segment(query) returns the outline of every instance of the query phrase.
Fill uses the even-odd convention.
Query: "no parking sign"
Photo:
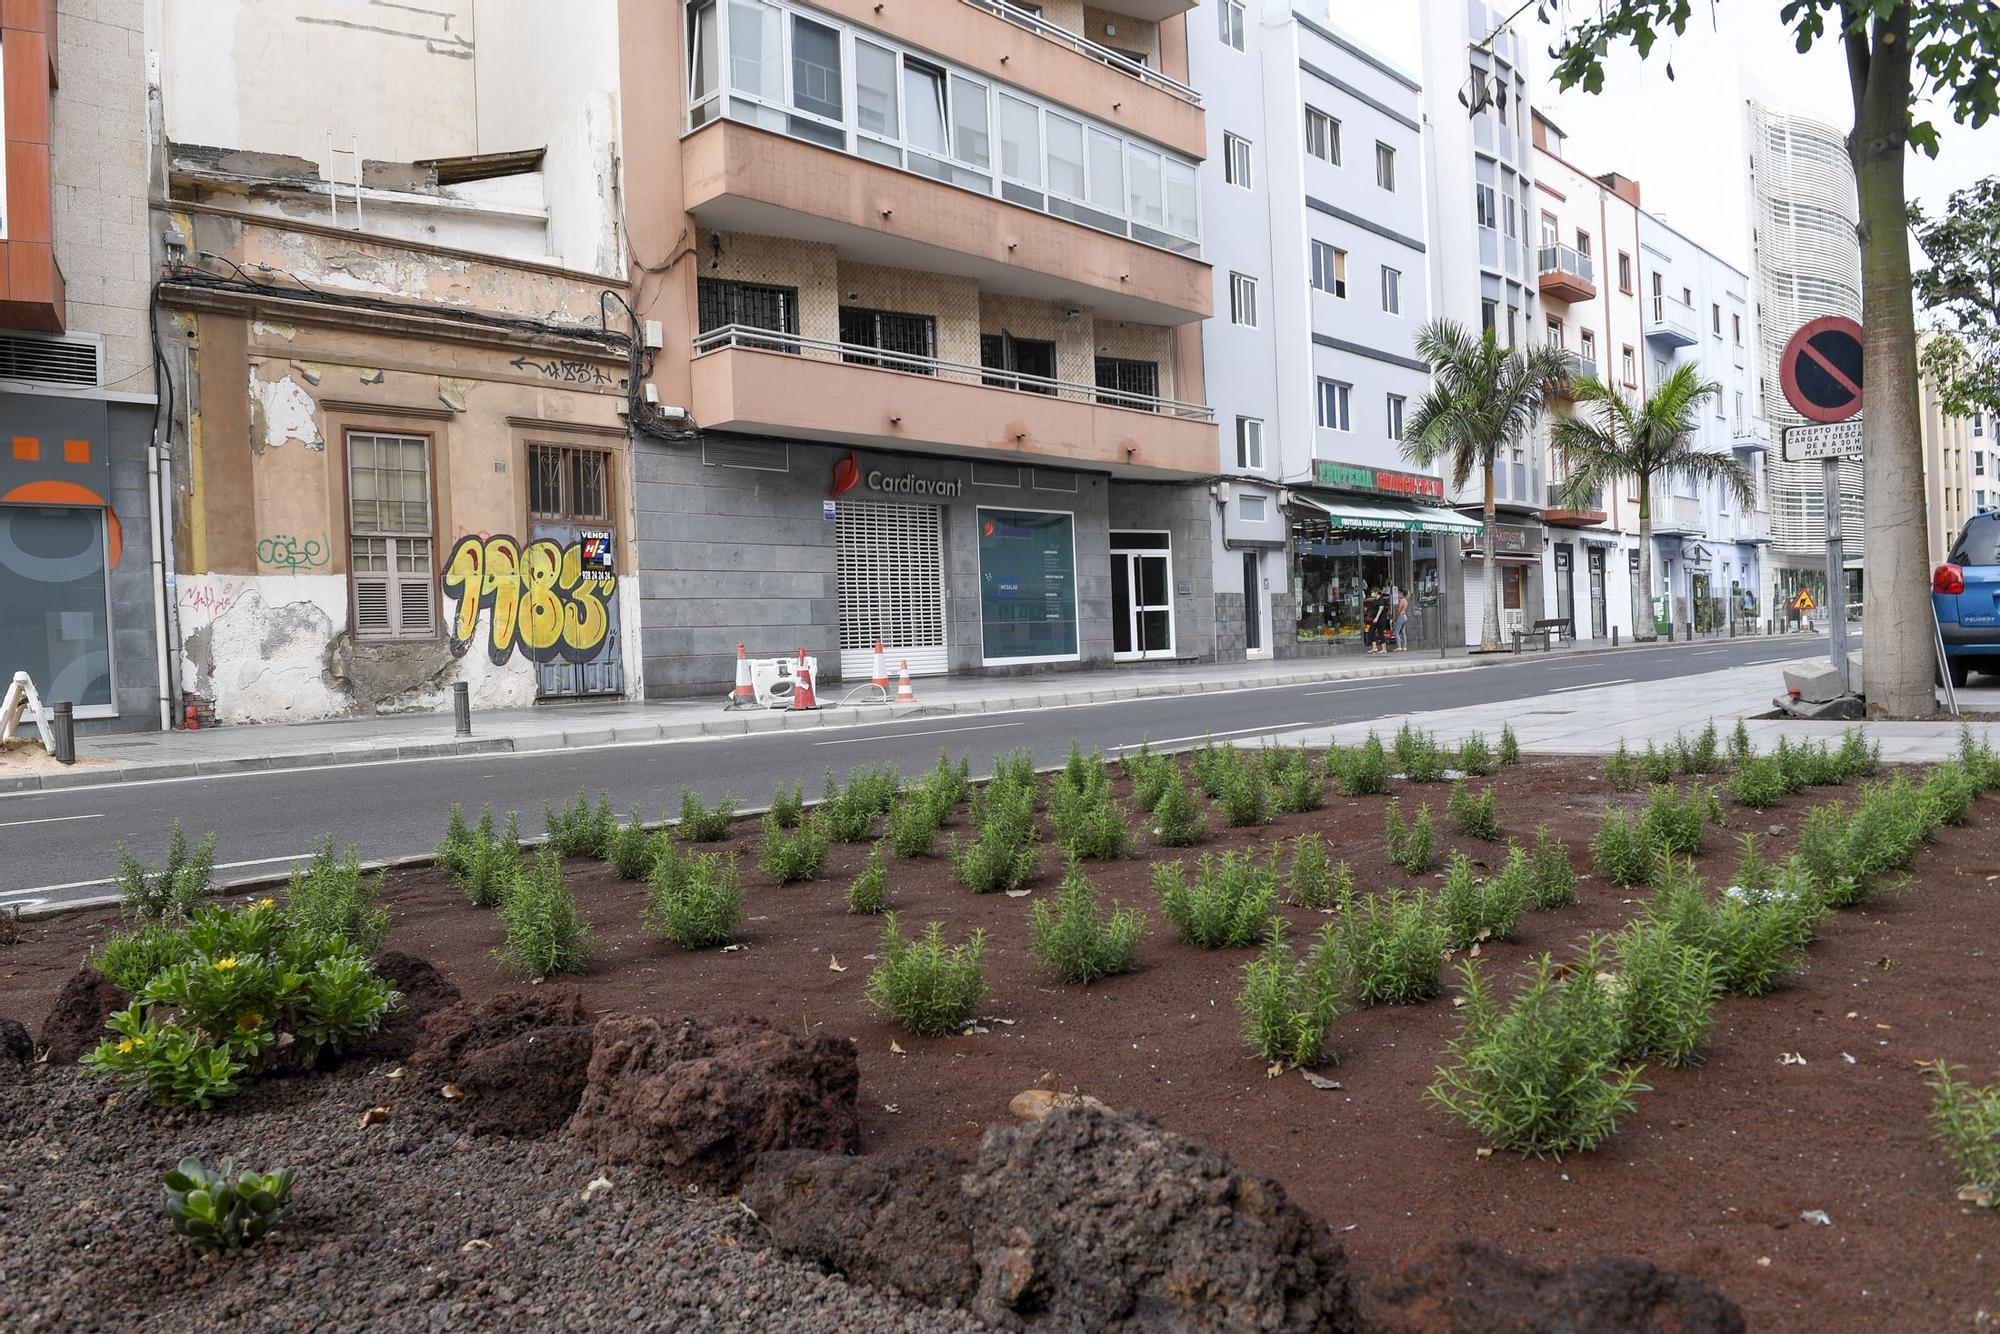
[[[1804,418],[1821,424],[1845,421],[1863,410],[1863,329],[1856,321],[1838,315],[1808,321],[1789,338],[1780,358],[1781,383],[1787,400]]]

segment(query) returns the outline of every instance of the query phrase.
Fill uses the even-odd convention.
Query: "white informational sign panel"
[[[1863,452],[1863,421],[1858,417],[1841,422],[1784,428],[1781,448],[1783,460],[1789,462],[1860,457]]]

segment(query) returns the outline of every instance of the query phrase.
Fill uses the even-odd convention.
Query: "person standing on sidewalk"
[[[1393,640],[1392,651],[1408,652],[1407,634],[1407,625],[1409,614],[1409,600],[1406,592],[1392,585],[1390,591],[1390,597],[1393,602]]]

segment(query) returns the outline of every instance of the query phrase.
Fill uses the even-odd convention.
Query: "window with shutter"
[[[422,436],[352,431],[347,435],[351,548],[351,576],[354,592],[354,636],[359,640],[430,639],[437,635],[436,589],[431,528],[429,438]]]

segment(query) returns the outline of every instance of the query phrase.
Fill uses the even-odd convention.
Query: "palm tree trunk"
[[[1635,641],[1651,642],[1657,639],[1656,624],[1652,609],[1652,518],[1650,500],[1650,474],[1638,473],[1637,479],[1639,526],[1639,589],[1645,605],[1633,608],[1633,637]]]
[[[1501,649],[1500,630],[1500,607],[1501,599],[1496,554],[1495,460],[1493,451],[1487,451],[1483,462],[1484,482],[1484,508],[1483,551],[1485,603],[1480,646],[1481,652],[1496,652]]]
[[[1913,7],[1905,3],[1875,21],[1874,39],[1860,70],[1850,59],[1850,73],[1858,76],[1855,97],[1856,124],[1850,143],[1859,195],[1867,383],[1863,467],[1866,590],[1862,617],[1866,651],[1865,690],[1869,716],[1910,717],[1935,712],[1933,634],[1930,618],[1923,467],[1919,424],[1913,302],[1904,184],[1911,78],[1910,27]]]

